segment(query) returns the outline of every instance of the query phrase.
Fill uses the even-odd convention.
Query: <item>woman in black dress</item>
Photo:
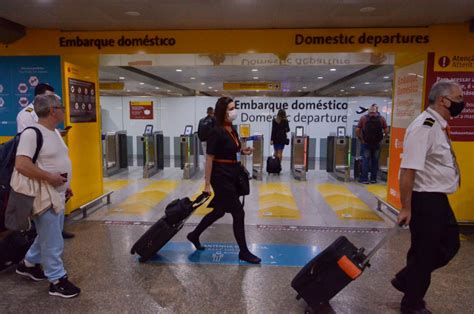
[[[249,147],[244,149],[241,149],[238,133],[232,125],[232,121],[237,117],[237,111],[235,108],[235,104],[231,98],[225,97],[221,97],[217,102],[215,108],[215,118],[216,126],[211,132],[207,140],[207,152],[205,171],[205,187],[204,191],[210,193],[211,189],[211,184],[215,195],[209,206],[214,210],[206,215],[194,230],[186,236],[193,243],[197,250],[205,250],[199,241],[199,237],[204,230],[227,213],[231,213],[233,220],[233,231],[240,250],[239,255],[239,259],[251,263],[258,264],[261,260],[250,252],[246,244],[244,218],[245,214],[243,206],[239,199],[236,186],[237,182],[239,168],[238,154],[250,155],[253,149]]]
[[[272,123],[271,138],[271,142],[270,144],[274,146],[274,154],[281,162],[283,153],[284,146],[288,144],[287,134],[290,130],[289,128],[289,124],[287,119],[285,110],[281,109],[278,112],[277,117],[273,119]]]

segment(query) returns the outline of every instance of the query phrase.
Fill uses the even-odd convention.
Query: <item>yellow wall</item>
[[[472,159],[474,148],[474,142],[454,142],[453,145],[458,163],[460,167],[461,177],[461,186],[459,190],[449,197],[451,205],[458,221],[467,221],[474,222],[474,212],[473,208],[474,202],[474,164]]]
[[[81,63],[77,56],[64,56],[63,61],[75,60],[75,63],[63,62],[63,68],[64,100],[66,108],[66,117],[65,126],[72,126],[67,136],[67,140],[73,171],[71,185],[74,195],[67,207],[67,213],[96,198],[103,193],[102,152],[100,116],[99,92],[96,93],[96,107],[97,121],[85,123],[72,123],[70,119],[69,96],[68,78],[73,78],[93,82],[98,86],[98,64],[87,58]]]

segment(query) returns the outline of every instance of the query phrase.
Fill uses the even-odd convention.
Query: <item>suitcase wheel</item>
[[[315,314],[318,312],[312,308],[313,307],[307,306],[305,310],[305,314]]]
[[[143,258],[145,257],[140,257],[139,260],[140,263],[143,263],[147,261],[149,259]]]
[[[299,294],[296,296],[296,300],[300,300],[301,298],[301,296]]]

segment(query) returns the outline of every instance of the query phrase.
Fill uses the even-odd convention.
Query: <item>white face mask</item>
[[[230,121],[234,121],[237,117],[238,116],[237,109],[232,109],[234,110],[231,110],[227,112],[228,116],[228,120]]]

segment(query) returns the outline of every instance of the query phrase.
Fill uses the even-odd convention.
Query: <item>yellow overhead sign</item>
[[[100,90],[123,90],[124,88],[124,83],[120,82],[100,82],[99,84]]]
[[[267,91],[279,91],[281,88],[281,83],[279,82],[253,82],[249,83],[245,82],[234,82],[230,83],[223,83],[223,89],[229,91],[247,91],[245,90],[252,91],[256,90]]]

